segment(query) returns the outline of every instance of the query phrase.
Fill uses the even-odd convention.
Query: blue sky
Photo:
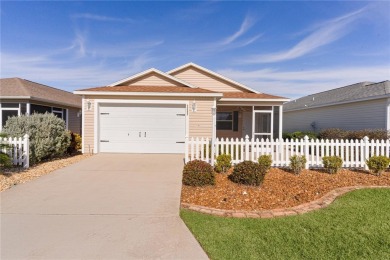
[[[105,85],[152,67],[166,72],[185,63],[193,62],[229,77],[262,92],[293,98],[362,81],[381,81],[390,79],[390,2],[334,1],[327,2],[293,1],[230,2],[216,1],[191,2],[187,1],[133,2],[126,1],[110,2],[99,1],[75,2],[18,2],[2,1],[0,9],[1,27],[1,77],[20,77],[70,91],[83,88]]]

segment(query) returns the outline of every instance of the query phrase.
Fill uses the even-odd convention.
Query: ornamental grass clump
[[[294,155],[290,157],[290,164],[289,166],[292,172],[297,175],[300,174],[305,167],[306,161],[307,163],[306,157],[303,155]]]
[[[258,159],[258,163],[261,171],[264,175],[269,171],[272,165],[272,159],[271,155],[260,155]]]
[[[390,162],[390,158],[389,158],[385,156],[373,156],[366,160],[366,163],[370,171],[379,176],[380,174],[386,170],[389,166]]]
[[[68,130],[67,132],[65,121],[50,113],[40,114],[24,115],[17,117],[12,117],[8,119],[3,129],[5,133],[13,137],[22,137],[27,133],[29,136],[29,147],[30,163],[34,164],[44,160],[62,156],[65,154],[70,143],[70,135]]]
[[[231,155],[227,154],[221,154],[216,158],[215,171],[219,173],[224,173],[228,171],[231,168],[232,164],[232,160]]]
[[[342,158],[338,156],[326,156],[322,158],[322,160],[323,164],[326,171],[331,174],[336,174],[342,166],[343,162]]]
[[[240,163],[239,163],[235,166],[231,175],[229,175],[229,179],[234,182],[237,183],[246,185],[257,186],[261,185],[264,179],[265,173],[259,166],[259,164],[255,162],[249,161],[244,161]]]
[[[182,183],[185,185],[192,186],[198,186],[215,185],[215,174],[211,165],[206,162],[199,160],[194,160],[189,162],[184,166]]]

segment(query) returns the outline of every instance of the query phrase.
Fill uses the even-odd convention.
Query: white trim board
[[[229,102],[227,101],[234,102],[249,101],[253,101],[260,102],[258,101],[271,102],[286,102],[290,100],[291,99],[269,99],[263,98],[265,99],[257,98],[222,98],[218,101],[223,102]]]
[[[74,91],[73,93],[77,95],[89,95],[110,96],[156,96],[183,97],[221,97],[224,95],[221,93],[174,93],[152,92],[123,92],[101,91]]]

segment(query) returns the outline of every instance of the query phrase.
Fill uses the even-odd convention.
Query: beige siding
[[[122,85],[137,86],[183,86],[183,85],[174,81],[164,77],[156,73],[152,73],[145,75],[142,77],[122,84]]]
[[[120,96],[118,97],[112,96],[86,96],[85,99],[85,109],[87,105],[87,100],[91,101],[93,105],[95,99],[103,100],[127,100],[130,102],[133,100],[157,100],[188,101],[189,105],[188,119],[189,121],[189,128],[188,132],[190,137],[207,137],[211,138],[212,134],[212,109],[214,102],[214,98],[205,98],[197,97],[193,98],[177,97],[127,97]],[[85,148],[84,151],[85,153],[92,152],[94,148],[94,111],[96,107],[92,106],[92,110],[84,112],[84,144]],[[197,112],[192,112],[191,108],[193,101],[195,101],[197,108]]]
[[[240,87],[209,74],[192,67],[173,73],[172,75],[184,81],[194,85],[201,88],[206,89],[217,92],[250,92],[241,88]]]
[[[73,132],[79,134],[81,133],[81,116],[78,117],[77,115],[80,109],[70,108],[68,110],[68,129]]]
[[[316,131],[328,128],[340,128],[348,130],[371,129],[386,129],[386,110],[387,106],[386,99],[380,99],[382,100],[377,100],[357,102],[346,104],[309,109],[297,111],[285,112],[283,114],[283,128],[284,132],[301,131],[313,131],[311,124],[315,121]]]
[[[82,129],[84,141],[83,145],[84,145],[83,149],[84,153],[92,153],[94,150],[94,112],[95,108],[94,105],[94,101],[90,99],[85,99],[84,102],[84,108],[85,108],[84,112],[82,116],[84,117],[84,122],[83,129]],[[87,110],[87,101],[91,101],[92,105],[91,110]]]
[[[194,99],[190,100],[189,105],[189,137],[207,137],[212,138],[212,115],[213,99],[199,99],[199,98],[195,100],[198,109],[194,112],[192,112],[191,106]]]

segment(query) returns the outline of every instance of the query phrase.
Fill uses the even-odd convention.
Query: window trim
[[[0,130],[1,132],[3,127],[2,122],[2,113],[3,109],[5,111],[18,111],[18,116],[20,116],[21,105],[22,104],[18,102],[18,107],[11,108],[7,108],[2,106],[2,103],[0,103]],[[3,102],[6,103],[13,103],[11,102]]]

